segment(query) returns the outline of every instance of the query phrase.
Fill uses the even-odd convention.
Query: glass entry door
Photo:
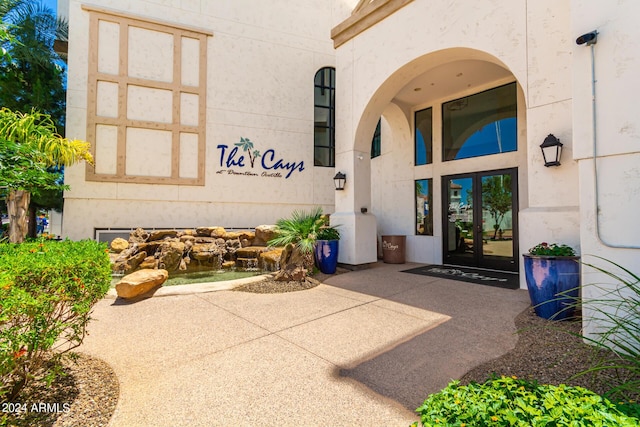
[[[470,173],[443,177],[443,197],[445,213],[443,227],[443,260],[445,264],[462,265],[508,271],[518,271],[517,246],[517,168],[501,170]]]

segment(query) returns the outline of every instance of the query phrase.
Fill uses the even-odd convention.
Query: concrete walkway
[[[508,352],[517,341],[513,319],[530,304],[525,290],[509,290],[400,272],[418,265],[377,264],[370,269],[342,274],[327,279],[324,284],[310,290],[280,294],[257,294],[223,291],[154,297],[133,303],[107,297],[97,304],[85,343],[79,350],[103,359],[113,367],[120,382],[120,397],[111,426],[407,426],[418,418],[413,411],[427,396],[479,364]]]

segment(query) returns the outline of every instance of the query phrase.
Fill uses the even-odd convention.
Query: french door
[[[518,264],[517,179],[517,168],[442,176],[444,211],[443,220],[443,264],[460,265],[508,271],[518,271]]]

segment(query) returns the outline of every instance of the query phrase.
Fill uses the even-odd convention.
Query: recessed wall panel
[[[199,40],[182,36],[181,40],[182,46],[181,69],[181,82],[183,85],[197,87],[199,84],[199,76],[200,44]]]
[[[180,100],[181,100],[180,107],[180,121],[182,125],[197,126],[199,122],[199,116],[198,118],[199,108],[199,96],[194,94],[185,93],[181,93]]]
[[[128,75],[132,77],[164,82],[173,82],[173,35],[157,31],[132,26],[129,28]]]
[[[180,133],[180,165],[179,174],[180,178],[198,178],[198,135],[189,133]]]
[[[117,171],[117,126],[103,125],[96,125],[95,152],[95,169],[96,173],[114,175]]]
[[[118,117],[118,84],[113,82],[97,81],[96,113],[97,115],[103,117],[111,117],[113,118]]]
[[[141,120],[165,123],[172,123],[172,111],[173,95],[171,91],[167,90],[130,85],[127,90],[128,91],[127,100],[127,118],[130,120]]]
[[[119,73],[119,53],[120,39],[119,37],[120,25],[116,23],[103,20],[98,20],[98,72],[116,75]]]
[[[127,128],[126,133],[126,164],[125,171],[126,175],[158,177],[171,177],[172,145],[172,133],[168,131],[163,131],[139,128]]]

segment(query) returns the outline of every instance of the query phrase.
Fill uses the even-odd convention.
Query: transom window
[[[335,167],[335,69],[331,67],[326,67],[321,69],[316,73],[314,81],[314,166]]]
[[[447,161],[517,151],[517,107],[516,82],[442,104],[443,130],[443,161]]]

